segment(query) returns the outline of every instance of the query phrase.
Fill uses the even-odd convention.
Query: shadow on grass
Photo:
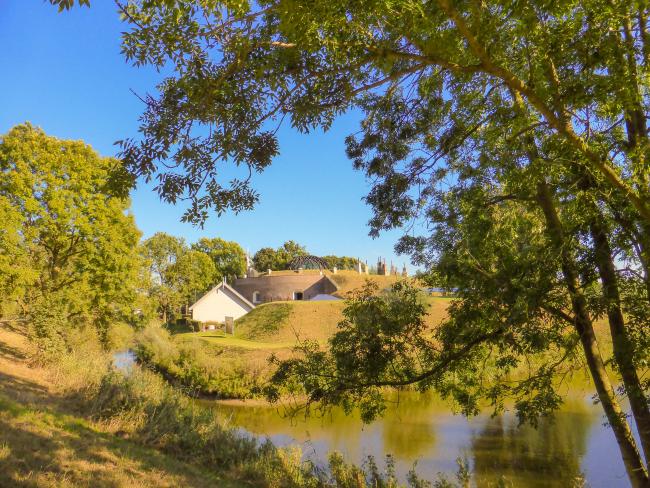
[[[0,342],[0,357],[10,360],[22,360],[26,359],[26,355],[21,351],[17,348],[9,345],[3,342]]]
[[[92,429],[82,421],[65,415],[26,408],[0,396],[0,486],[18,486],[33,487],[46,485],[61,486],[97,486],[101,487],[130,486],[228,486],[223,482],[196,468],[179,463],[156,451],[137,446],[128,441]]]
[[[46,404],[53,405],[54,399],[45,387],[35,382],[6,373],[0,372],[0,393],[15,401]]]

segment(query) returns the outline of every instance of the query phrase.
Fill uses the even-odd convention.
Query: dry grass
[[[394,283],[402,278],[401,276],[389,275],[372,275],[360,274],[356,271],[342,270],[334,274],[330,272],[324,273],[337,285],[338,289],[335,295],[343,297],[351,291],[361,287],[369,280],[377,283],[381,289],[388,288]]]

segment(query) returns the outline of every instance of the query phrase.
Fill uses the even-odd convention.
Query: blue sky
[[[60,138],[83,140],[104,155],[115,155],[114,141],[137,135],[138,118],[144,106],[133,93],[153,92],[162,75],[149,68],[136,68],[127,64],[120,52],[120,34],[126,27],[119,19],[111,0],[94,0],[91,8],[78,8],[60,14],[44,0],[0,0],[0,67],[0,133],[6,133],[12,126],[27,121]],[[369,187],[363,174],[354,171],[344,152],[344,137],[358,129],[359,114],[352,113],[340,118],[329,131],[303,135],[286,126],[279,133],[281,154],[264,173],[255,177],[254,186],[262,196],[255,211],[210,218],[203,229],[179,222],[183,209],[162,203],[150,186],[140,183],[132,195],[132,208],[138,225],[146,237],[160,231],[182,236],[192,243],[202,236],[216,236],[236,241],[252,252],[264,246],[276,247],[286,240],[292,239],[306,246],[315,255],[331,254],[357,256],[373,264],[379,255],[400,264],[409,262],[407,256],[397,257],[392,248],[401,232],[384,233],[378,240],[368,237],[367,222],[372,213],[362,200]]]

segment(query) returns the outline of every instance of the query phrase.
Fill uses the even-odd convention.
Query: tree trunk
[[[590,223],[590,230],[594,244],[596,262],[602,282],[603,292],[607,305],[607,311],[613,345],[614,356],[624,384],[639,433],[642,447],[645,455],[646,463],[650,455],[650,409],[635,367],[632,361],[634,348],[627,333],[624,316],[621,310],[618,279],[612,258],[612,253],[606,232],[601,222],[594,220]]]
[[[537,200],[544,214],[549,237],[553,246],[560,254],[563,277],[570,296],[575,321],[574,325],[580,339],[588,366],[599,398],[615,436],[630,482],[634,488],[646,488],[650,486],[648,475],[637,447],[629,425],[621,408],[617,401],[602,358],[591,319],[588,312],[586,300],[579,288],[578,274],[573,257],[565,241],[561,222],[558,216],[547,184],[542,181],[537,184]]]

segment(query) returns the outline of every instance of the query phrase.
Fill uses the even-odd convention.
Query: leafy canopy
[[[577,164],[602,178],[607,188],[622,192],[645,222],[650,222],[648,188],[645,180],[647,147],[628,144],[623,130],[631,124],[646,125],[639,109],[645,100],[636,82],[644,76],[646,63],[630,66],[629,55],[645,60],[650,52],[646,32],[647,13],[633,2],[596,0],[583,1],[474,3],[465,1],[373,0],[350,2],[341,0],[309,2],[274,0],[251,2],[176,1],[118,2],[130,30],[123,35],[123,53],[135,65],[167,66],[173,73],[159,85],[159,96],[146,96],[147,108],[141,119],[140,138],[121,141],[122,155],[133,175],[157,179],[160,196],[169,202],[190,199],[184,219],[202,224],[210,211],[251,209],[259,197],[250,184],[252,174],[265,170],[279,150],[275,126],[285,120],[304,133],[316,127],[328,128],[336,116],[354,106],[368,114],[385,109],[377,96],[401,90],[402,96],[390,121],[417,111],[426,116],[427,137],[417,142],[423,153],[409,164],[426,171],[451,150],[469,149],[463,136],[472,133],[489,115],[480,109],[485,103],[494,105],[501,115],[493,119],[503,134],[515,134],[524,129],[514,122],[519,100],[534,116],[531,124],[545,128],[582,157],[576,162],[557,161],[555,165]],[[228,184],[222,179],[228,162],[243,168]],[[417,201],[403,198],[394,203],[405,217]],[[398,191],[409,183],[396,172],[387,191]],[[408,152],[409,126],[399,132]],[[369,197],[371,203],[378,198],[374,190]]]
[[[57,139],[28,124],[13,127],[0,141],[0,209],[3,219],[3,230],[0,234],[0,246],[3,252],[0,261],[0,286],[9,294],[3,296],[17,301],[25,313],[32,315],[45,308],[56,309],[67,325],[93,323],[104,333],[112,320],[133,321],[135,300],[138,292],[141,262],[136,249],[140,235],[128,210],[129,201],[114,193],[111,181],[114,174],[122,171],[118,160],[99,156],[93,149],[81,142]]]

